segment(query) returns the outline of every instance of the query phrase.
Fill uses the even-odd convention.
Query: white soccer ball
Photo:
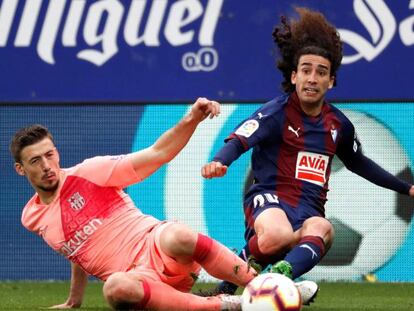
[[[326,205],[326,216],[333,224],[335,231],[335,237],[333,245],[321,262],[304,277],[315,280],[354,280],[370,274],[390,260],[402,245],[408,232],[413,214],[409,197],[377,186],[369,182],[346,169],[340,160],[335,158],[332,165],[332,171],[329,183],[328,201]],[[389,129],[383,124],[367,114],[361,112],[342,110],[353,123],[362,145],[362,150],[366,155],[392,174],[398,176],[405,181],[412,182],[413,176],[410,167],[410,160],[404,149]]]
[[[301,310],[302,304],[300,293],[292,280],[283,275],[275,273],[264,273],[254,278],[245,288],[242,295],[242,311],[297,311]]]

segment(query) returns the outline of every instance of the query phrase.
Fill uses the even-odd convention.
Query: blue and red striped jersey
[[[354,127],[351,122],[341,111],[325,101],[321,113],[316,117],[311,117],[302,112],[297,94],[284,95],[268,102],[262,106],[249,117],[238,125],[235,130],[226,140],[239,139],[245,151],[253,147],[251,166],[254,178],[254,183],[246,194],[246,199],[260,192],[275,193],[279,199],[294,207],[303,204],[314,208],[324,215],[324,205],[327,199],[328,185],[332,160],[335,154],[346,164],[351,161],[355,154],[360,153],[360,144],[356,137]],[[214,159],[230,166],[225,159],[221,158],[220,151]]]

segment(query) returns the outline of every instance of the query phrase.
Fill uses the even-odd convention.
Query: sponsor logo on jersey
[[[314,153],[302,151],[298,153],[298,156],[296,166],[296,171],[295,178],[302,180],[321,186],[325,185],[326,179],[326,172],[328,165],[329,161],[329,157],[325,155]]]
[[[257,120],[249,120],[245,122],[240,126],[235,133],[235,134],[246,137],[247,138],[251,136],[259,127],[259,124]]]
[[[60,253],[66,257],[69,257],[74,255],[91,235],[104,223],[99,219],[95,218],[92,219],[85,225],[74,233],[72,237],[69,240],[64,242],[63,245],[59,250]]]

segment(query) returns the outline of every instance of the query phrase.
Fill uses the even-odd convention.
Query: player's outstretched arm
[[[183,149],[190,139],[198,125],[201,122],[208,117],[212,118],[219,115],[220,111],[220,106],[218,102],[212,101],[205,98],[198,98],[196,102],[193,105],[190,112],[172,128],[163,133],[152,146],[128,155],[137,174],[143,179],[150,175],[164,164],[170,161]]]
[[[71,282],[69,296],[65,303],[53,306],[48,309],[65,309],[80,308],[83,300],[85,290],[88,280],[88,276],[78,264],[71,263]]]
[[[201,170],[201,173],[204,178],[210,179],[216,177],[222,177],[226,174],[228,167],[228,166],[222,164],[222,163],[215,161],[213,161],[203,166]]]

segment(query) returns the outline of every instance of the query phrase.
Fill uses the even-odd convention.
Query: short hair
[[[9,149],[14,159],[17,163],[21,163],[21,154],[22,150],[26,147],[34,144],[44,139],[45,138],[49,138],[54,143],[53,137],[49,130],[45,126],[38,124],[34,124],[23,128],[17,131],[10,142]]]
[[[281,23],[274,28],[273,35],[274,41],[279,51],[280,57],[277,62],[277,68],[282,72],[284,79],[282,86],[283,90],[288,93],[294,91],[295,87],[291,82],[291,77],[292,71],[296,71],[300,57],[306,54],[312,54],[324,57],[330,61],[331,65],[331,70],[330,75],[335,77],[334,86],[336,86],[336,82],[337,70],[339,69],[343,55],[342,48],[342,43],[338,32],[334,26],[328,22],[324,16],[320,13],[306,8],[299,8],[294,8],[299,15],[299,20],[288,20],[285,16],[281,16]]]

